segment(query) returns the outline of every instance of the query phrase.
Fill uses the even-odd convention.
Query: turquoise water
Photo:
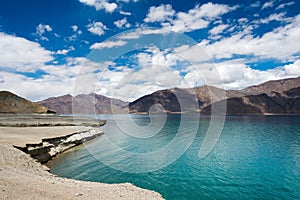
[[[149,138],[137,138],[122,133],[130,131],[130,124],[122,123],[122,131],[114,124],[111,115],[104,115],[100,118],[108,119],[107,125],[103,127],[106,137],[101,137],[81,147],[68,152],[60,156],[51,163],[51,172],[60,176],[83,180],[110,183],[118,183],[129,182],[143,188],[154,190],[160,193],[167,199],[300,199],[300,116],[267,116],[263,117],[255,116],[227,116],[222,133],[213,150],[203,159],[199,159],[199,151],[210,122],[210,118],[199,118],[195,116],[188,116],[181,118],[175,115],[167,118],[165,125],[160,132]],[[159,149],[164,149],[174,138],[179,138],[178,143],[165,153],[161,153],[154,158],[149,158],[150,162],[143,160],[139,162],[138,155],[155,151]],[[169,165],[154,171],[149,170],[154,166],[159,166],[166,160],[171,160],[177,156],[178,152],[183,151],[187,147],[181,144],[188,144],[188,148],[179,158]],[[148,126],[150,121],[146,116],[132,115],[133,121],[141,126]],[[124,155],[116,150],[116,145],[126,151],[134,153],[138,156]],[[147,169],[150,172],[133,173]],[[111,141],[115,146],[109,145],[107,141]],[[122,117],[116,119],[125,122]],[[179,128],[180,123],[185,125]],[[157,116],[158,122],[162,120]],[[179,129],[182,134],[177,134]],[[190,147],[188,141],[192,141]],[[158,127],[153,126],[153,130]],[[199,122],[199,126],[195,127]],[[127,169],[122,171],[119,169]]]

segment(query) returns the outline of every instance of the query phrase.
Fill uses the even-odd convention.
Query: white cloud
[[[216,26],[209,31],[210,34],[215,35],[219,34],[220,33],[225,30],[228,26],[229,25],[221,24],[217,26]]]
[[[40,35],[44,34],[46,31],[49,32],[51,32],[53,30],[50,25],[40,24],[36,27],[36,33]]]
[[[54,33],[54,35],[57,39],[58,38],[62,36],[56,33]]]
[[[55,53],[61,55],[65,55],[70,51],[66,49],[62,49],[64,50],[59,50]]]
[[[71,28],[74,33],[72,35],[67,38],[67,39],[71,41],[75,41],[77,39],[78,35],[81,35],[82,33],[82,32],[77,25],[72,25]]]
[[[131,39],[137,39],[141,37],[143,35],[148,35],[161,34],[165,34],[170,32],[171,31],[167,28],[153,29],[142,28],[138,28],[131,32],[127,33],[123,33],[117,37],[120,39],[128,40]]]
[[[199,77],[204,77],[205,84],[211,85],[222,88],[227,89],[242,89],[249,86],[260,84],[267,81],[272,80],[276,80],[286,78],[296,77],[300,76],[300,60],[295,61],[293,64],[277,67],[273,69],[265,70],[257,70],[250,67],[244,64],[242,60],[240,61],[229,61],[213,64],[201,64],[189,67],[189,72],[184,76],[185,81],[191,85],[197,85],[197,81],[198,82],[203,80]]]
[[[48,41],[48,38],[42,35],[47,32],[51,32],[53,30],[51,26],[46,24],[39,24],[36,28],[36,35],[40,36],[41,40],[45,40]]]
[[[262,10],[267,8],[275,6],[274,5],[274,0],[270,0],[272,1],[265,2],[262,7]]]
[[[211,59],[211,56],[207,54],[207,53],[203,47],[203,46],[207,45],[206,42],[207,41],[202,41],[202,42],[198,44],[193,46],[185,45],[175,48],[173,52],[174,54],[178,55],[188,61],[194,63],[205,62]]]
[[[118,7],[116,3],[110,3],[105,0],[79,0],[80,2],[90,6],[93,6],[97,9],[95,10],[99,10],[103,9],[107,12],[110,13],[114,12],[117,7]]]
[[[7,68],[12,68],[18,71],[28,71],[33,72],[45,63],[51,61],[53,58],[50,51],[46,50],[38,43],[30,41],[24,38],[6,34],[0,32],[0,66]]]
[[[292,20],[292,18],[289,18],[285,17],[286,13],[275,13],[273,14],[272,14],[266,18],[265,19],[261,19],[260,22],[266,24],[272,21],[276,21],[285,22],[283,21],[287,22]]]
[[[142,28],[138,28],[134,31],[128,33],[124,33],[118,36],[118,38],[123,40],[134,39],[139,39],[142,35],[159,34],[163,34],[170,33],[170,31],[181,32],[189,32],[200,29],[205,28],[212,22],[218,18],[222,15],[233,10],[237,8],[236,6],[230,7],[226,5],[220,4],[207,3],[201,6],[197,5],[195,8],[191,9],[187,12],[182,12],[174,13],[174,16],[171,17],[170,13],[173,13],[172,9],[170,5],[162,5],[158,7],[152,7],[152,12],[150,8],[148,15],[143,21],[150,21],[154,22],[155,21],[160,22],[162,27],[157,29],[151,29],[143,27]],[[162,12],[154,14],[154,10],[158,10]]]
[[[123,19],[115,21],[114,24],[119,28],[123,28],[124,27],[129,28],[131,25],[127,22],[127,18],[123,18]]]
[[[279,5],[276,9],[276,10],[285,8],[286,7],[290,6],[296,3],[294,2],[289,2],[287,3],[283,3]]]
[[[6,77],[4,83],[0,83],[2,90],[8,90],[21,96],[29,99],[35,101],[42,100],[51,96],[57,96],[71,93],[73,91],[74,83],[74,79],[63,78],[59,79],[51,79],[54,77],[49,77],[34,79],[18,74],[11,73],[5,72],[0,72],[2,76]]]
[[[180,85],[181,78],[178,71],[171,68],[171,66],[175,64],[177,59],[173,55],[169,55],[166,51],[160,51],[157,47],[152,47],[143,52],[137,54],[136,57],[139,67],[139,69],[131,69],[126,66],[118,67],[118,71],[105,70],[101,73],[98,84],[99,88],[98,92],[101,94],[112,97],[121,99],[127,101],[131,101],[144,95],[155,91],[161,89],[171,88]]]
[[[120,14],[129,16],[132,15],[130,12],[120,11]]]
[[[256,70],[244,64],[244,60],[233,60],[214,64],[208,63],[204,63],[190,66],[185,70],[186,74],[184,77],[181,77],[178,70],[171,69],[170,67],[175,63],[178,58],[174,57],[168,58],[169,54],[156,48],[148,49],[148,50],[155,54],[143,53],[139,53],[137,56],[140,69],[136,71],[128,69],[123,71],[104,71],[101,76],[105,77],[105,81],[99,82],[99,93],[108,96],[122,99],[126,101],[132,101],[142,96],[153,92],[162,89],[178,87],[185,88],[189,88],[206,84],[226,89],[241,89],[249,86],[259,84],[271,80],[275,80],[300,76],[300,59],[291,64],[278,67],[274,69],[264,70]]]
[[[230,8],[228,5],[220,4],[207,3],[202,5],[196,5],[195,8],[191,9],[187,12],[181,12],[175,13],[175,12],[170,5],[162,5],[158,7],[151,7],[147,16],[144,20],[146,22],[160,22],[163,28],[177,32],[190,32],[196,30],[205,28],[213,21],[223,15],[237,8],[236,6]]]
[[[76,49],[72,46],[68,49],[64,49],[56,51],[56,54],[61,55],[67,55],[68,53],[69,52],[74,50]]]
[[[211,55],[217,58],[231,58],[235,55],[250,55],[255,56],[258,58],[272,58],[287,61],[292,59],[293,60],[296,54],[300,52],[299,44],[300,38],[300,14],[294,18],[292,22],[284,26],[279,27],[271,31],[266,33],[260,37],[254,37],[253,35],[246,33],[239,33],[229,36],[231,37],[224,38],[217,42],[210,44],[206,43],[202,43],[201,46],[203,49]]]
[[[126,41],[118,40],[116,41],[107,41],[99,43],[94,43],[96,44],[91,45],[90,49],[97,49],[110,48],[123,46],[127,44],[127,42]]]
[[[81,57],[75,58],[67,58],[67,63],[64,65],[44,65],[38,68],[46,73],[40,77],[35,78],[27,77],[21,74],[2,71],[0,71],[0,77],[4,77],[2,83],[0,81],[0,87],[4,90],[8,90],[34,101],[42,100],[49,97],[58,96],[62,95],[69,94],[75,95],[79,93],[86,93],[96,92],[92,88],[93,85],[95,89],[95,86],[98,80],[97,77],[99,71],[108,65],[108,63],[96,63],[92,62],[85,58]]]
[[[286,65],[283,67],[286,75],[296,76],[300,76],[300,60],[296,60],[294,63]]]
[[[149,8],[149,11],[146,18],[143,20],[146,22],[161,22],[169,20],[174,16],[175,12],[176,11],[172,9],[172,5],[168,4],[166,5],[161,5],[157,7],[153,6]]]
[[[104,34],[105,32],[106,29],[107,31],[107,27],[101,22],[94,22],[90,24],[86,27],[88,27],[88,31],[90,31],[92,33],[100,36]]]
[[[77,32],[78,28],[78,26],[77,25],[74,25],[72,26],[71,27],[74,32]]]

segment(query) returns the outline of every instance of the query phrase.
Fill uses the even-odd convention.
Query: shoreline
[[[85,133],[91,130],[95,130],[95,128],[83,126],[78,127],[74,126],[24,127],[16,127],[0,126],[0,153],[2,154],[0,158],[0,195],[5,199],[163,199],[159,193],[137,187],[130,183],[112,184],[82,181],[59,177],[49,172],[49,168],[37,161],[29,155],[12,146],[27,147],[37,146],[41,148],[41,144],[49,143],[50,140],[55,143],[63,138],[65,139],[63,145],[57,145],[58,149],[52,152],[59,154],[78,145],[82,144],[81,139],[78,134]],[[32,148],[33,152],[44,151],[44,148],[37,150]],[[52,147],[56,145],[49,145]],[[88,136],[94,136],[88,134]]]

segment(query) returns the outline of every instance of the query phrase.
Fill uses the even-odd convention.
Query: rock
[[[15,147],[26,153],[30,154],[32,158],[36,159],[37,160],[42,164],[48,162],[50,159],[58,154],[63,152],[70,148],[91,140],[102,135],[104,131],[100,131],[99,129],[89,129],[91,130],[80,132],[75,133],[68,135],[54,138],[50,138],[42,139],[42,143],[34,144],[26,144],[26,147]]]

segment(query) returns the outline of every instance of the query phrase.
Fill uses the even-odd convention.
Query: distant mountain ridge
[[[131,113],[148,113],[152,105],[160,104],[163,108],[155,112],[179,113],[177,112],[186,113],[193,113],[197,112],[210,114],[212,105],[219,106],[222,104],[227,106],[226,114],[238,115],[241,114],[300,114],[300,109],[298,108],[300,99],[298,98],[299,94],[297,93],[300,87],[300,77],[296,78],[292,78],[279,80],[269,81],[259,85],[253,86],[240,90],[225,90],[210,86],[202,86],[194,88],[184,89],[177,89],[179,88],[157,91],[148,95],[144,96],[129,104],[129,109]],[[181,100],[181,104],[178,102],[177,95]],[[175,106],[169,104],[175,101]],[[180,95],[178,95],[178,91],[180,91]],[[183,108],[179,107],[183,104]]]
[[[227,107],[226,112],[227,115],[237,115],[258,114],[263,115],[270,114],[300,114],[300,87],[294,88],[289,90],[282,93],[273,92],[269,94],[264,93],[256,95],[246,95],[246,96],[230,98],[226,100],[222,100],[214,103],[202,109],[202,113],[207,114],[211,114],[212,106],[218,106],[223,103],[226,103]]]
[[[13,114],[39,114],[54,113],[54,112],[43,106],[33,102],[29,101],[10,92],[6,91],[0,91],[0,113]]]
[[[298,78],[292,78],[277,80],[268,81],[264,83],[257,85],[248,87],[244,89],[240,90],[243,93],[250,95],[255,95],[262,94],[264,93],[269,94],[273,92],[279,93],[283,93],[288,91],[294,88],[296,88],[300,87],[300,77],[296,77]]]
[[[149,112],[158,113],[164,112],[169,113],[197,113],[210,114],[213,106],[217,107],[221,105],[227,105],[226,113],[219,113],[222,114],[236,115],[259,114],[300,114],[300,77],[280,80],[269,81],[259,85],[253,86],[240,90],[225,90],[211,86],[203,86],[192,88],[177,88],[161,90],[155,92],[144,96],[130,103],[96,94],[95,93],[87,94],[80,94],[76,96],[67,95],[56,97],[52,97],[36,103],[31,102],[25,99],[6,91],[0,92],[0,113],[47,113],[54,111],[60,114],[100,114],[121,113],[148,114]]]
[[[80,94],[74,97],[68,94],[63,96],[49,98],[42,101],[36,102],[38,103],[52,110],[53,110],[59,114],[109,114],[115,111],[118,112],[122,112],[122,109],[129,104],[120,100],[110,98],[100,95],[93,93],[90,94]]]

